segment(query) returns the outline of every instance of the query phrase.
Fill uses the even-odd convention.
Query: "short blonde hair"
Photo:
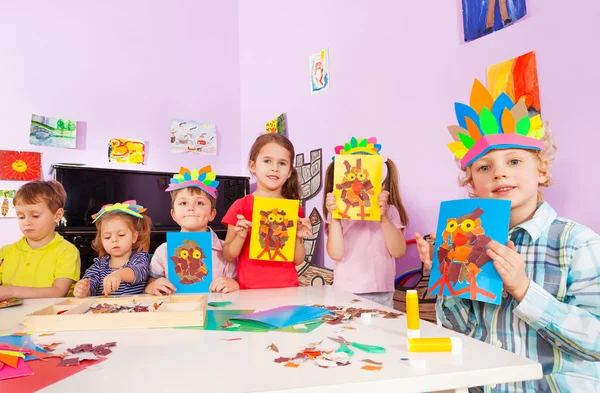
[[[552,133],[547,122],[543,125],[545,133],[543,137],[540,140],[544,142],[546,149],[544,150],[528,150],[533,154],[537,161],[539,170],[546,173],[547,178],[545,182],[539,184],[538,190],[538,201],[544,201],[543,191],[539,187],[548,187],[552,182],[552,177],[549,169],[551,161],[555,159],[557,148],[554,143]],[[476,197],[473,187],[472,176],[472,164],[465,168],[461,167],[458,159],[455,160],[462,172],[458,178],[458,182],[461,187],[466,187],[469,197],[474,198]]]

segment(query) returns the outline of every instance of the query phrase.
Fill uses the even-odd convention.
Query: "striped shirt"
[[[149,255],[145,252],[133,252],[129,260],[122,268],[131,268],[134,272],[134,280],[132,283],[122,282],[117,290],[110,295],[130,295],[143,293],[149,273]],[[99,296],[103,295],[104,286],[103,285],[104,278],[113,272],[120,269],[120,268],[111,268],[109,264],[110,260],[110,255],[103,258],[95,258],[94,263],[91,267],[87,269],[82,279],[90,279],[90,292],[91,296]]]
[[[446,327],[541,363],[545,377],[539,380],[487,386],[473,390],[492,392],[600,392],[600,236],[588,228],[570,220],[559,218],[549,204],[545,202],[540,204],[532,219],[511,229],[509,235],[525,262],[525,269],[530,281],[530,287],[520,304],[504,291],[500,306],[492,304],[450,297],[438,298],[436,308],[438,319]]]

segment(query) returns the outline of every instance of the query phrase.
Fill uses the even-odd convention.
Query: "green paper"
[[[482,131],[486,135],[498,134],[499,127],[497,122],[494,116],[490,110],[486,107],[481,109],[480,118],[480,126]]]
[[[233,304],[232,303],[231,301],[225,301],[221,302],[210,302],[209,301],[208,306],[215,307],[223,307],[229,305]]]
[[[459,131],[458,135],[461,141],[466,148],[469,149],[475,144],[475,141],[469,136],[463,133],[460,133]]]
[[[517,123],[516,129],[516,133],[522,135],[526,136],[529,132],[530,128],[530,118],[527,116],[523,118]]]
[[[367,147],[368,145],[368,140],[369,139],[365,138],[364,139],[363,138],[359,144],[360,147]]]
[[[350,143],[353,148],[358,146],[358,142],[356,138],[354,137],[352,137],[350,141]]]

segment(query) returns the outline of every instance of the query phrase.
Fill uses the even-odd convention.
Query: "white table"
[[[259,333],[166,329],[107,330],[57,333],[57,337],[74,345],[86,343],[99,344],[116,341],[117,346],[104,362],[48,387],[44,392],[104,392],[111,390],[126,392],[177,392],[181,391],[230,392],[345,392],[427,392],[450,389],[461,391],[468,387],[499,383],[539,379],[543,376],[540,364],[509,352],[455,333],[425,321],[421,322],[421,337],[438,337],[461,336],[464,348],[461,354],[442,353],[408,354],[406,346],[406,320],[404,316],[398,319],[383,319],[374,317],[369,321],[356,318],[352,324],[357,330],[349,330],[339,333],[340,325],[323,325],[309,333],[285,333],[277,332]],[[220,309],[249,309],[262,310],[290,304],[307,305],[320,304],[369,308],[385,308],[365,299],[356,303],[350,303],[356,296],[329,286],[264,290],[247,290],[225,295],[211,294],[208,301],[233,301],[232,305]],[[272,361],[279,356],[292,357],[311,343],[325,339],[321,345],[332,350],[339,345],[325,337],[341,335],[347,340],[386,347],[386,354],[368,354],[356,349],[350,366],[324,369],[311,364],[303,364],[298,368],[288,368]],[[0,333],[10,333],[24,329],[19,324],[25,315],[61,299],[26,300],[23,306],[0,310]],[[359,369],[366,364],[358,361],[367,358],[383,362],[381,371],[368,371]],[[416,368],[400,358],[425,360],[424,369]],[[280,350],[279,354],[265,348],[273,342]],[[240,341],[224,341],[222,338],[242,337]]]

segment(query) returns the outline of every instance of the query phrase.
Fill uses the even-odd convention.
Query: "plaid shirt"
[[[540,380],[486,386],[482,389],[487,392],[600,392],[600,237],[590,229],[572,221],[557,217],[557,213],[545,202],[540,204],[532,219],[511,229],[510,237],[525,262],[525,270],[531,281],[528,291],[520,304],[504,291],[500,306],[466,299],[439,297],[436,308],[438,318],[444,326],[472,337],[539,362],[542,366],[545,377]]]

